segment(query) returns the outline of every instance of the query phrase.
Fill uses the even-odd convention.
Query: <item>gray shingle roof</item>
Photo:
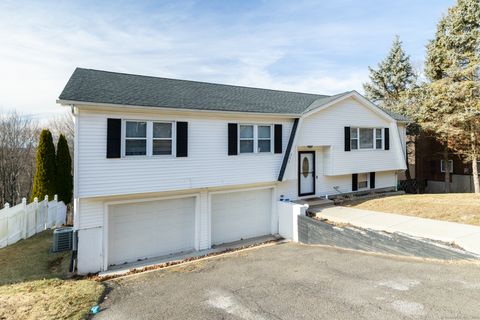
[[[87,69],[77,68],[72,75],[58,99],[65,101],[69,101],[155,107],[201,110],[270,113],[300,115],[309,109],[314,101],[316,106],[327,103],[347,93],[332,96],[264,89],[182,80],[129,74]]]
[[[399,114],[387,109],[380,107],[377,106],[378,108],[389,115],[393,118],[398,121],[405,122],[410,122],[411,120],[411,119],[403,115]]]

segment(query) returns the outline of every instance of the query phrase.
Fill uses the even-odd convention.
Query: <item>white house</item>
[[[74,226],[78,233],[78,273],[98,272],[119,264],[191,250],[204,250],[214,245],[278,232],[277,201],[282,198],[291,200],[373,189],[395,188],[397,174],[405,168],[405,118],[382,110],[354,91],[328,96],[143,76],[77,68],[58,99],[59,104],[70,106],[75,116],[74,201]]]

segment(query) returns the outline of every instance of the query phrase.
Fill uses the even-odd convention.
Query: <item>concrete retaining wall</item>
[[[300,242],[308,244],[320,244],[365,251],[394,254],[398,255],[451,260],[456,259],[480,259],[476,255],[454,247],[446,243],[425,239],[420,239],[397,233],[390,233],[365,229],[348,225],[337,225],[304,216],[298,216],[298,238]]]

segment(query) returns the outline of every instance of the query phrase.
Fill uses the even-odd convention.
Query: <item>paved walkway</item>
[[[476,226],[416,217],[389,213],[385,213],[354,208],[337,206],[316,209],[312,208],[308,210],[315,212],[318,217],[341,223],[348,223],[363,228],[391,232],[403,233],[411,236],[424,238],[453,243],[461,247],[465,250],[476,254],[480,254],[480,227]]]

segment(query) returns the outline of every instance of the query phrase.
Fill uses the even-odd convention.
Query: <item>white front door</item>
[[[216,245],[259,236],[267,235],[271,233],[272,197],[272,188],[261,189],[246,191],[239,191],[215,194],[211,198],[211,237],[212,245]]]
[[[298,181],[299,185],[298,188],[298,192],[299,196],[311,195],[315,194],[315,151],[299,151],[298,177]]]

